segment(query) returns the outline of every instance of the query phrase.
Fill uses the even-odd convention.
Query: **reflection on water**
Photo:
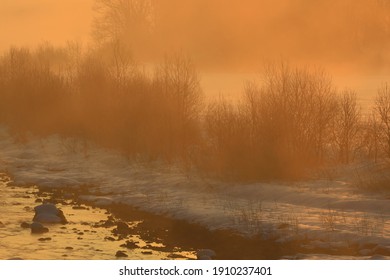
[[[42,234],[31,234],[30,229],[25,229],[20,226],[22,222],[31,222],[34,215],[34,207],[40,204],[42,199],[50,199],[50,194],[40,192],[37,187],[17,187],[8,185],[8,178],[2,174],[0,184],[0,259],[20,258],[25,259],[115,259],[116,252],[121,251],[127,255],[126,259],[177,259],[196,258],[193,251],[183,251],[179,248],[172,249],[166,248],[164,244],[142,239],[140,235],[134,234],[115,234],[116,223],[110,214],[103,209],[83,205],[75,206],[72,200],[63,200],[59,206],[63,211],[69,223],[65,225],[59,224],[46,224],[50,232]],[[128,223],[129,228],[136,227],[139,222]]]

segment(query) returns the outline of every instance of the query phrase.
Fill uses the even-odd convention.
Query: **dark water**
[[[35,186],[23,187],[12,186],[7,177],[2,174],[0,185],[0,203],[1,207],[0,220],[0,259],[18,258],[27,259],[115,259],[118,251],[125,253],[128,259],[182,259],[195,258],[195,251],[183,250],[177,246],[168,247],[157,237],[149,234],[151,238],[147,238],[148,229],[143,230],[141,217],[134,218],[127,221],[115,217],[105,209],[85,205],[75,201],[73,194],[66,194],[62,193],[62,197],[49,190],[42,190]],[[31,234],[30,229],[25,229],[20,226],[22,222],[31,222],[34,215],[33,207],[40,205],[44,201],[53,202],[63,211],[68,221],[68,224],[45,224],[50,232],[42,234]],[[118,224],[126,225],[126,230],[118,231]]]

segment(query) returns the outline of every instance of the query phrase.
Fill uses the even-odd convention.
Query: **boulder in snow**
[[[43,204],[35,207],[34,209],[35,211],[35,215],[33,219],[34,222],[49,223],[67,223],[67,221],[62,211],[63,210],[58,209],[54,204],[48,203],[47,204]]]

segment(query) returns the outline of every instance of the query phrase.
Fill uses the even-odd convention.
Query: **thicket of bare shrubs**
[[[335,89],[329,76],[322,71],[291,67],[284,63],[268,66],[263,74],[262,84],[248,83],[239,104],[231,104],[223,99],[208,105],[205,114],[205,125],[207,148],[206,170],[213,170],[224,177],[230,177],[243,179],[276,178],[300,178],[310,170],[328,165],[347,164],[357,161],[376,161],[389,158],[390,142],[389,132],[390,124],[390,92],[385,84],[379,90],[375,105],[369,117],[364,117],[355,92],[349,89],[339,92]]]
[[[202,93],[196,71],[190,59],[182,55],[167,56],[164,62],[155,68],[155,74],[144,71],[131,60],[131,56],[117,45],[113,45],[111,49],[98,49],[84,53],[75,46],[55,51],[59,54],[59,59],[52,59],[52,49],[47,47],[47,52],[33,51],[25,49],[13,48],[2,56],[0,63],[0,121],[8,126],[22,140],[28,131],[40,135],[58,133],[66,137],[78,137],[120,150],[131,156],[139,156],[150,159],[159,159],[172,160],[187,157],[191,147],[200,141],[200,112],[202,100]]]
[[[277,178],[298,178],[311,169],[329,164],[347,164],[357,160],[368,159],[377,160],[390,157],[390,91],[386,84],[380,87],[373,112],[364,118],[354,91],[349,89],[338,93],[327,74],[317,69],[295,68],[285,63],[273,64],[265,68],[261,81],[247,83],[240,101],[234,104],[222,98],[212,103],[205,104],[197,72],[190,59],[178,54],[169,56],[151,71],[145,70],[134,62],[129,51],[118,42],[109,45],[84,52],[77,44],[70,44],[65,48],[54,48],[46,44],[34,50],[13,47],[0,58],[0,122],[7,125],[11,131],[21,139],[32,133],[43,136],[56,133],[66,137],[75,137],[95,142],[106,147],[117,149],[129,156],[151,160],[161,159],[170,162],[178,162],[212,175],[229,179],[250,180]]]

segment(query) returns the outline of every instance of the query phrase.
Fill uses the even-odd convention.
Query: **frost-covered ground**
[[[193,175],[186,174],[174,168],[156,164],[146,166],[129,161],[118,153],[84,144],[73,139],[65,140],[55,136],[44,139],[35,139],[23,144],[17,143],[10,138],[5,129],[0,129],[0,169],[11,175],[16,185],[32,185],[66,188],[88,185],[92,194],[81,197],[82,200],[101,206],[117,203],[129,204],[143,210],[202,225],[210,229],[229,229],[244,235],[260,234],[265,238],[275,238],[281,243],[293,240],[302,240],[302,249],[330,249],[339,250],[353,246],[357,247],[362,258],[369,256],[381,257],[390,255],[390,198],[381,194],[373,195],[357,191],[353,185],[351,175],[338,176],[295,183],[279,183],[233,184],[223,183]],[[320,255],[305,255],[305,258],[333,258]]]

